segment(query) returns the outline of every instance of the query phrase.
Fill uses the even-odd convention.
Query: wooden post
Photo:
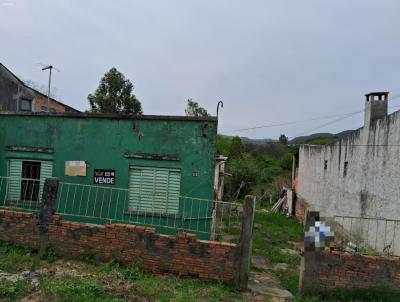
[[[239,267],[239,272],[237,285],[240,290],[248,290],[248,283],[250,267],[251,260],[252,240],[254,222],[255,208],[255,196],[247,195],[245,198],[243,206],[243,217],[242,226],[239,245],[239,257],[238,261]]]
[[[48,225],[53,222],[53,215],[55,211],[55,205],[57,196],[59,181],[57,178],[47,178],[44,185],[42,197],[42,201],[39,216],[39,229],[40,239],[38,256],[42,259],[45,255],[47,250],[49,238],[48,233]]]
[[[210,240],[214,240],[216,239],[217,223],[217,210],[218,204],[216,201],[212,213],[211,229],[211,233]]]
[[[286,195],[287,197],[287,205],[288,211],[287,216],[289,217],[293,215],[293,191],[291,189],[287,189]]]

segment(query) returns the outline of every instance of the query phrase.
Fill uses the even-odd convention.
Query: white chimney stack
[[[373,92],[366,94],[365,107],[365,112],[364,127],[369,128],[372,123],[377,120],[385,117],[388,113],[388,98],[389,92]]]

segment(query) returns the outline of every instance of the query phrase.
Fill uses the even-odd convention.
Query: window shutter
[[[180,169],[172,169],[148,167],[139,167],[135,166],[130,168],[129,193],[129,210],[136,211],[171,214],[177,213],[179,208],[180,182]]]
[[[42,197],[43,190],[45,179],[50,178],[52,177],[53,173],[53,163],[49,161],[41,161],[40,178],[39,201],[40,199],[41,201]]]
[[[21,190],[21,181],[22,161],[20,160],[16,160],[13,159],[9,160],[9,179],[8,186],[7,199],[10,200],[20,200]]]

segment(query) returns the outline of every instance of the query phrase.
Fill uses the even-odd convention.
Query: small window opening
[[[327,170],[328,166],[328,161],[326,160],[324,160],[324,170]]]
[[[346,176],[348,171],[348,161],[345,161],[344,164],[344,169],[343,176]]]
[[[26,161],[22,161],[22,166],[21,177],[22,175],[21,184],[21,200],[26,201],[38,201],[40,184],[40,178],[41,162]]]
[[[20,102],[20,111],[32,111],[32,100],[26,99],[21,99]]]

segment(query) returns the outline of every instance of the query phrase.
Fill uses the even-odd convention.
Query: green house
[[[208,238],[210,234],[211,215],[213,207],[213,186],[216,149],[217,119],[213,117],[138,116],[73,114],[20,113],[2,113],[0,117],[0,206],[34,211],[38,209],[45,178],[56,177],[60,180],[56,209],[65,219],[83,222],[94,223],[122,222],[156,227],[159,232],[174,233],[178,230],[185,230],[195,232],[202,238]]]

